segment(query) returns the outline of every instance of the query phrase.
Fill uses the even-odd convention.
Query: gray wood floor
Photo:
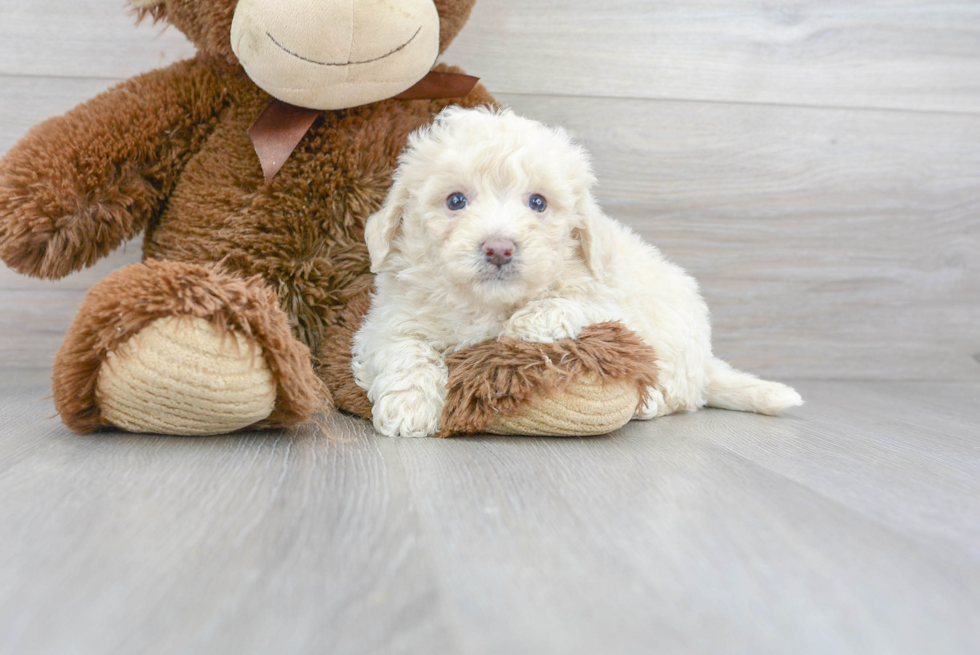
[[[584,439],[471,438],[446,441],[384,439],[350,417],[332,416],[319,428],[215,438],[163,438],[127,435],[75,436],[53,419],[45,373],[8,370],[0,373],[0,640],[2,653],[466,653],[470,654],[611,653],[977,653],[980,649],[980,389],[977,383],[805,382],[798,385],[810,403],[783,419],[709,410],[630,426],[607,437]]]

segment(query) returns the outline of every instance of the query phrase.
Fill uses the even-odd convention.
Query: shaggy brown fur
[[[325,342],[330,345],[318,353],[318,369],[322,378],[327,385],[338,408],[349,413],[368,418],[372,418],[372,406],[365,392],[356,384],[351,366],[353,339],[370,307],[370,289],[366,289],[349,301],[343,312],[339,315],[337,323],[328,330]]]
[[[210,67],[196,59],[133,78],[73,110],[66,116],[50,120],[34,128],[0,160],[0,256],[11,268],[31,276],[56,279],[91,265],[137,235],[162,212],[186,163],[202,147],[219,122],[219,115],[229,101],[227,83]]]
[[[606,380],[629,380],[635,382],[642,405],[648,398],[648,389],[657,382],[657,370],[654,352],[635,333],[616,322],[598,324],[587,327],[576,340],[566,340],[550,344],[522,342],[514,340],[488,341],[463,350],[448,357],[449,375],[447,401],[442,417],[442,428],[439,436],[485,431],[496,416],[515,416],[526,403],[540,395],[560,393],[571,380],[593,372]]]
[[[168,262],[150,262],[125,267],[113,273],[89,292],[56,358],[53,370],[53,390],[55,405],[67,426],[83,434],[106,426],[96,402],[96,385],[99,369],[107,354],[157,319],[172,316],[191,316],[208,320],[222,332],[233,330],[252,338],[263,350],[266,362],[278,387],[276,406],[272,416],[253,427],[281,427],[308,420],[317,409],[330,409],[325,403],[328,396],[310,370],[308,349],[292,337],[287,315],[280,308],[274,293],[257,277],[246,280],[227,275],[214,268]]]
[[[267,424],[289,424],[309,417],[321,387],[306,349],[317,354],[318,364],[342,407],[366,416],[370,411],[343,362],[349,363],[351,328],[363,313],[371,279],[363,232],[366,218],[378,209],[390,185],[397,158],[412,131],[427,124],[452,100],[388,100],[357,108],[323,113],[273,180],[267,184],[246,130],[272,99],[249,79],[231,52],[229,34],[236,0],[169,0],[142,15],[174,24],[200,48],[197,58],[128,80],[69,113],[37,126],[0,161],[0,258],[17,270],[36,277],[58,278],[91,264],[145,229],[144,258],[169,262],[124,269],[96,287],[83,306],[55,363],[54,380],[57,405],[67,425],[84,432],[104,425],[94,398],[95,379],[106,354],[151,321],[167,315],[190,314],[253,337],[262,345],[280,388],[279,403]],[[475,0],[435,0],[441,19],[443,50],[463,26]],[[471,107],[495,102],[480,85],[458,103]],[[465,394],[459,399],[472,405],[474,396]],[[435,70],[462,72],[442,65]]]

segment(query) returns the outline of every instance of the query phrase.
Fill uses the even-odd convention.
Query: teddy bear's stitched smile
[[[388,57],[402,50],[410,44],[418,35],[422,28],[420,26],[409,40],[396,48],[385,54],[371,59],[360,61],[349,61],[345,63],[321,62],[303,56],[288,49],[278,41],[275,38],[270,32],[266,33],[267,37],[279,48],[291,56],[306,62],[321,66],[345,66],[355,64],[365,64],[374,62]]]

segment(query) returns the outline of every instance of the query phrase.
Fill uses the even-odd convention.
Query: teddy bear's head
[[[309,108],[333,110],[368,104],[400,94],[424,77],[464,24],[476,0],[130,0],[141,16],[150,15],[156,20],[164,20],[181,30],[203,53],[243,67],[255,84],[282,101]]]

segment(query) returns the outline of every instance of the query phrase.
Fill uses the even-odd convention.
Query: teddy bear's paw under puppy
[[[373,422],[377,431],[388,437],[427,437],[435,435],[439,430],[443,403],[438,394],[427,393],[415,386],[406,390],[390,392],[383,395],[373,405]]]
[[[172,316],[156,320],[130,338],[109,354],[99,370],[96,389],[96,399],[103,417],[112,425],[132,432],[183,435],[209,435],[226,433],[247,427],[269,417],[275,408],[277,387],[259,345],[238,332],[228,330],[222,331],[203,318]]]

